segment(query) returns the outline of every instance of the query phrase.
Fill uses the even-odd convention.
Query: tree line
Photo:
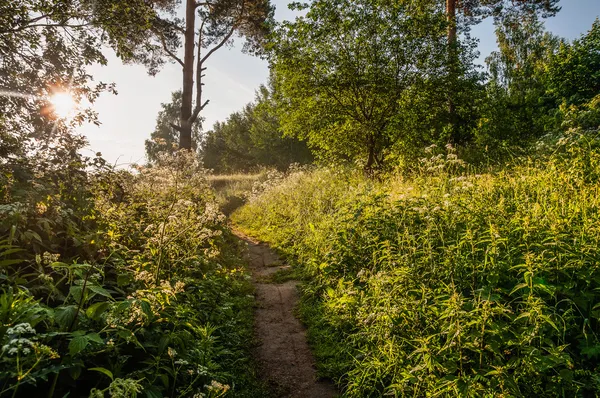
[[[67,126],[43,115],[49,93],[67,87],[79,99],[85,98],[93,103],[101,91],[116,89],[108,83],[93,83],[84,66],[93,63],[106,63],[101,46],[110,46],[123,61],[142,63],[153,76],[168,62],[182,65],[182,86],[161,112],[153,140],[147,143],[149,161],[165,142],[177,149],[200,149],[208,165],[216,170],[244,170],[261,165],[281,167],[292,162],[351,162],[372,172],[411,163],[411,156],[430,144],[452,143],[476,159],[495,157],[528,147],[532,142],[559,127],[565,107],[581,105],[598,93],[598,23],[585,35],[571,43],[544,31],[543,19],[559,13],[558,0],[530,0],[515,2],[504,0],[435,1],[339,0],[289,4],[301,14],[295,21],[274,22],[274,9],[268,0],[223,0],[206,2],[187,0],[119,1],[55,0],[42,3],[23,0],[2,5],[2,61],[0,77],[3,94],[2,140],[0,154],[26,153],[31,145],[54,145],[59,139],[81,148],[85,140],[70,133],[73,127],[84,120],[99,122],[92,109],[82,112]],[[267,92],[260,88],[254,103],[209,130],[200,125],[209,99],[203,97],[202,87],[210,56],[242,36],[244,51],[267,58],[271,72]],[[499,49],[486,59],[487,72],[477,66],[476,38],[470,34],[470,27],[486,18],[494,18]]]

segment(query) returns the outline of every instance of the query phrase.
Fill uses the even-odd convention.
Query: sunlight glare
[[[77,106],[76,102],[70,93],[66,92],[61,92],[53,94],[50,98],[50,101],[52,105],[52,109],[54,114],[60,118],[67,118],[71,116],[75,113]]]

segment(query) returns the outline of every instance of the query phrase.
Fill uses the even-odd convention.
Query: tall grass
[[[306,277],[302,313],[309,326],[321,373],[339,381],[346,397],[409,396],[499,396],[552,397],[593,396],[600,393],[599,355],[600,279],[600,197],[598,140],[587,135],[574,134],[560,141],[553,154],[540,159],[525,159],[504,170],[478,174],[462,171],[454,154],[432,156],[424,160],[420,172],[409,178],[398,176],[381,183],[369,181],[356,172],[325,169],[295,172],[233,214],[233,221],[250,233],[266,240],[298,260]]]
[[[220,210],[225,214],[228,215],[246,202],[248,194],[252,191],[252,187],[259,181],[265,178],[267,171],[259,173],[251,174],[208,175],[207,179],[211,187],[215,193],[215,198]]]

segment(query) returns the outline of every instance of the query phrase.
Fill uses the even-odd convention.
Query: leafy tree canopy
[[[382,166],[387,149],[403,137],[398,135],[398,130],[390,127],[399,110],[398,101],[419,78],[444,75],[445,43],[443,39],[445,28],[443,5],[438,2],[422,1],[400,1],[396,2],[365,0],[357,0],[313,1],[307,14],[281,26],[277,33],[277,42],[273,49],[272,66],[277,94],[279,98],[281,123],[285,134],[306,139],[311,147],[323,158],[357,160],[369,169]]]
[[[93,103],[100,92],[107,89],[114,91],[114,86],[100,82],[96,84],[86,70],[87,66],[95,63],[106,64],[106,60],[101,50],[104,45],[110,45],[123,59],[131,59],[130,45],[133,37],[142,38],[141,32],[149,28],[155,15],[155,8],[166,11],[173,11],[171,4],[163,0],[150,1],[136,0],[126,2],[115,0],[14,0],[0,3],[0,101],[0,156],[13,155],[13,160],[25,153],[31,153],[31,144],[38,148],[69,142],[76,146],[83,145],[84,140],[69,134],[69,128],[85,120],[98,123],[95,112],[84,108],[69,121],[55,119],[48,99],[55,92],[68,91],[78,103],[84,100]]]
[[[305,143],[291,137],[282,137],[279,119],[276,113],[275,104],[270,91],[266,86],[262,86],[257,90],[255,101],[246,105],[242,111],[233,113],[225,122],[217,122],[211,130],[207,132],[202,143],[201,154],[205,167],[209,168],[218,173],[246,171],[259,167],[275,167],[279,169],[285,169],[292,163],[306,163],[312,161],[312,156]]]
[[[547,17],[555,15],[561,8],[558,6],[559,0],[520,0],[516,1],[512,0],[464,0],[457,2],[460,9],[468,20],[475,21],[492,16],[496,22],[500,22],[505,18],[514,16],[516,14],[537,14],[543,17]]]
[[[545,31],[544,25],[535,14],[516,14],[505,19],[497,26],[496,33],[499,50],[494,52],[486,59],[490,80],[487,85],[487,98],[483,105],[482,115],[476,135],[478,144],[494,149],[501,146],[512,145],[522,145],[545,134],[551,121],[548,115],[549,107],[555,106],[547,94],[547,86],[546,67],[553,57],[561,42],[559,38]]]
[[[564,99],[570,104],[581,104],[590,100],[600,92],[600,20],[596,19],[590,31],[579,39],[575,40],[572,44],[563,43],[548,67],[549,91],[559,99]]]

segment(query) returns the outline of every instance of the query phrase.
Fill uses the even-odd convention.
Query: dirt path
[[[276,398],[329,398],[336,397],[337,393],[333,385],[316,379],[315,362],[306,340],[306,330],[293,313],[299,298],[296,281],[289,281],[279,284],[269,282],[269,277],[278,271],[290,267],[283,264],[279,258],[266,244],[262,244],[236,231],[237,236],[247,243],[247,256],[256,290],[257,308],[255,314],[255,332],[260,344],[256,350],[256,355],[261,368],[259,372],[269,385]]]

